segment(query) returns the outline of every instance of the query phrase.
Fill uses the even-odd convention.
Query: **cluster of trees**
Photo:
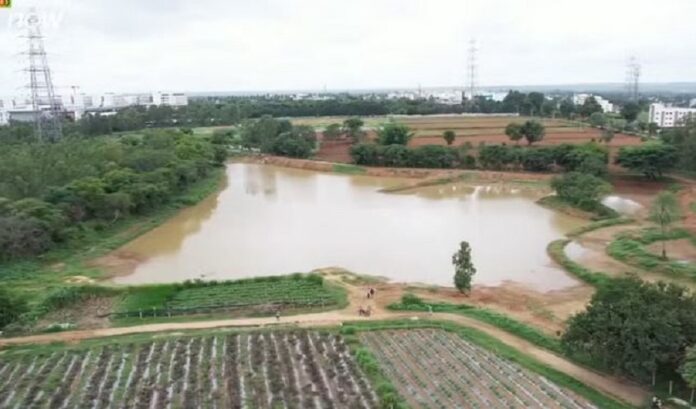
[[[690,372],[692,386],[696,386],[694,375],[695,358],[693,348],[696,342],[696,297],[685,288],[672,284],[644,282],[635,277],[613,279],[596,292],[586,310],[570,319],[562,340],[564,346],[570,353],[589,358],[604,365],[611,371],[643,381],[650,381],[654,384],[658,373],[670,377],[681,371],[687,377]],[[691,354],[686,353],[691,346]]]
[[[526,139],[527,143],[531,145],[544,139],[545,133],[545,127],[539,121],[529,120],[522,124],[514,122],[507,125],[505,129],[505,133],[510,139],[512,141],[517,143],[522,139]]]
[[[364,121],[357,117],[352,117],[345,120],[342,124],[334,123],[327,126],[323,133],[323,137],[327,140],[349,139],[354,143],[358,143],[364,140],[366,133],[363,129]]]
[[[473,168],[475,164],[475,158],[467,153],[468,148],[453,148],[448,146],[428,145],[417,147],[411,147],[407,146],[413,135],[410,129],[405,125],[393,122],[389,122],[380,127],[377,132],[377,143],[361,143],[352,146],[350,152],[354,162],[359,165],[395,167],[432,168]]]
[[[674,156],[675,160],[674,167],[676,169],[690,173],[696,173],[696,118],[691,118],[683,124],[684,126],[662,131],[661,136],[662,140],[667,144],[675,148]]]
[[[269,116],[265,116],[259,119],[244,121],[240,129],[240,135],[242,146],[249,149],[257,149],[264,153],[299,158],[307,158],[313,153],[316,148],[316,134],[314,130],[311,126],[299,125],[293,125],[290,121],[276,119]]]
[[[667,172],[675,168],[678,162],[678,152],[676,147],[672,145],[659,142],[650,142],[641,145],[621,148],[616,158],[616,163],[626,168],[643,174],[648,178],[654,180],[660,178]],[[694,162],[694,156],[688,160]]]
[[[417,147],[408,147],[404,145],[382,145],[366,143],[352,146],[350,152],[354,162],[359,165],[372,166],[399,167],[428,168],[475,168],[475,158],[467,153],[467,149],[458,149],[450,147],[435,145],[428,145]]]
[[[4,146],[0,154],[0,261],[14,259],[39,254],[62,242],[79,235],[84,229],[114,222],[127,216],[146,212],[168,202],[172,197],[208,174],[212,167],[221,165],[228,156],[224,139],[206,140],[181,131],[160,130],[118,138],[91,138],[87,139],[67,138],[55,144],[27,143]]]
[[[603,176],[607,172],[608,150],[604,147],[596,143],[588,143],[583,145],[564,144],[551,147],[532,147],[524,148],[519,146],[499,145],[485,145],[479,148],[479,154],[478,161],[481,168],[494,170],[507,170],[548,171],[558,167],[567,172],[577,171],[598,176]]]

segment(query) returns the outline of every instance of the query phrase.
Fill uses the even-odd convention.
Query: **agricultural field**
[[[281,277],[264,277],[234,281],[214,282],[190,282],[182,284],[170,285],[135,287],[125,296],[111,316],[115,318],[185,315],[240,310],[262,313],[268,313],[277,310],[334,307],[340,306],[344,300],[345,294],[343,290],[326,284],[320,275],[297,275]]]
[[[476,346],[456,335],[442,330],[421,329],[405,331],[401,330],[371,331],[362,333],[359,338],[374,354],[387,375],[412,407],[426,408],[595,408],[593,404],[575,394],[552,383],[545,378]]]
[[[359,368],[342,338],[335,334],[304,331],[226,334],[161,339],[149,342],[117,344],[70,350],[61,349],[32,354],[19,352],[0,358],[0,408],[290,408],[378,408],[378,398],[371,384]]]
[[[545,139],[536,145],[579,144],[601,139],[601,130],[590,127],[586,124],[559,119],[553,119],[507,116],[475,116],[453,115],[435,115],[433,116],[404,116],[363,118],[369,139],[377,138],[375,130],[380,124],[392,119],[409,126],[414,133],[414,137],[409,146],[435,145],[446,145],[442,135],[445,130],[453,130],[457,137],[452,145],[457,146],[468,144],[475,148],[482,143],[490,144],[511,143],[505,132],[505,127],[512,122],[520,123],[532,119],[542,122],[546,129]],[[344,162],[350,161],[350,157],[348,153],[349,144],[343,141],[333,142],[323,143],[317,157],[322,160]],[[320,130],[328,124],[341,122],[346,118],[336,117],[302,118],[293,120],[294,123],[311,125]],[[615,150],[622,146],[636,145],[642,143],[639,137],[622,134],[616,134],[610,145],[611,150]]]

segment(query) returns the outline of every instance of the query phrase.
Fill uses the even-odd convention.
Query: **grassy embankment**
[[[369,331],[374,330],[431,328],[440,329],[455,333],[466,340],[490,351],[544,377],[558,385],[572,390],[602,408],[610,409],[630,408],[634,406],[618,401],[588,386],[568,375],[555,370],[535,359],[507,345],[495,338],[475,329],[446,322],[432,321],[424,321],[416,322],[410,321],[361,322],[348,323],[340,330],[347,338],[359,331]]]
[[[696,236],[684,229],[671,229],[663,234],[660,230],[651,228],[635,232],[628,232],[618,235],[616,239],[610,243],[606,250],[610,256],[631,266],[676,278],[686,278],[696,281],[696,263],[666,259],[646,249],[648,245],[658,242],[685,239],[689,239],[696,247]]]
[[[690,210],[694,213],[696,213],[696,202],[692,202],[694,203],[691,203],[689,207],[690,207]]]
[[[593,220],[603,220],[619,218],[620,214],[614,210],[598,202],[593,209],[582,209],[556,196],[547,196],[537,201],[537,203],[550,209],[574,216],[586,218]]]
[[[597,288],[607,284],[611,279],[609,275],[603,272],[593,271],[570,259],[565,252],[565,247],[573,241],[569,239],[559,239],[550,243],[547,248],[547,252],[551,258],[568,272],[584,282]],[[635,220],[625,217],[619,217],[597,221],[581,227],[568,233],[567,236],[571,238],[578,237],[592,231],[612,226],[633,223]]]
[[[528,341],[533,344],[559,354],[563,353],[558,338],[549,335],[531,326],[494,311],[465,304],[458,305],[438,302],[432,303],[425,301],[414,295],[408,294],[402,298],[400,303],[391,304],[388,309],[398,311],[410,311],[429,312],[431,307],[434,313],[448,313],[464,315],[494,326]]]
[[[355,165],[335,163],[333,166],[333,172],[335,173],[351,175],[361,175],[366,173],[368,170],[363,167]]]

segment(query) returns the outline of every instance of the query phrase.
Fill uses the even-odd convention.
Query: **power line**
[[[46,51],[44,45],[40,19],[36,11],[32,9],[27,20],[27,33],[25,37],[28,41],[28,51],[24,53],[28,58],[29,64],[25,71],[29,74],[29,87],[31,95],[32,111],[36,137],[41,141],[45,140],[54,142],[62,138],[62,128],[61,121],[63,113],[62,105],[56,97]]]
[[[469,42],[468,54],[467,73],[467,86],[471,100],[473,101],[477,90],[476,88],[477,84],[476,85],[478,71],[477,62],[477,56],[478,50],[475,38],[472,38]]]
[[[630,97],[633,101],[638,102],[639,98],[639,88],[641,72],[641,65],[636,56],[630,56],[627,62],[626,77],[626,86]]]

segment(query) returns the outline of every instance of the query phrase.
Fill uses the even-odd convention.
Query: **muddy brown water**
[[[228,279],[309,271],[316,268],[339,266],[360,273],[385,277],[398,282],[413,282],[452,286],[453,271],[451,259],[462,239],[470,242],[474,262],[478,270],[474,284],[498,285],[506,281],[518,282],[542,291],[566,288],[579,283],[554,264],[545,253],[547,244],[583,224],[581,220],[540,207],[534,202],[548,192],[535,186],[496,184],[485,186],[454,184],[414,189],[397,194],[380,193],[379,189],[404,183],[398,179],[340,175],[254,164],[233,163],[227,166],[227,181],[221,190],[198,205],[185,210],[164,224],[128,244],[109,257],[123,258],[127,274],[114,277],[115,282],[129,284],[171,282],[197,278],[212,279]]]

